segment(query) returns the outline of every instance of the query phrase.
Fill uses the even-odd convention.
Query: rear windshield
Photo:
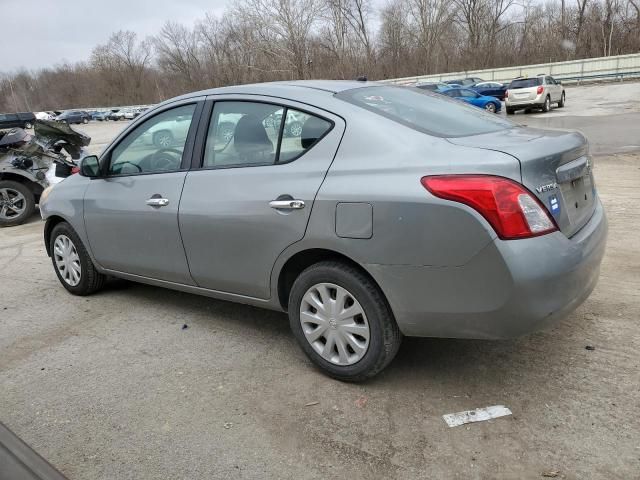
[[[509,86],[509,89],[526,88],[534,87],[538,86],[542,84],[542,78],[531,78],[529,79],[521,79],[513,80]]]
[[[493,132],[510,128],[514,126],[511,122],[473,106],[469,106],[462,102],[415,88],[384,86],[377,86],[345,90],[337,94],[336,97],[409,127],[422,132],[441,137],[457,137],[475,135]]]

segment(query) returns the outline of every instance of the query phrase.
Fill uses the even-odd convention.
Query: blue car
[[[507,86],[498,82],[482,82],[472,86],[471,89],[472,89],[481,95],[488,96],[492,96],[504,101]]]
[[[484,96],[468,88],[451,88],[446,90],[442,90],[440,93],[459,100],[464,101],[492,113],[498,113],[501,109],[501,102],[497,98],[490,96]]]

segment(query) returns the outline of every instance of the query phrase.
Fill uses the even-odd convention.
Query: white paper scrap
[[[443,415],[443,418],[449,427],[456,427],[468,423],[484,421],[504,416],[511,415],[512,413],[510,409],[502,405],[496,405],[478,409]]]

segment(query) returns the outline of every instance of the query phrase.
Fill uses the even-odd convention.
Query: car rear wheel
[[[24,127],[26,129],[31,129],[33,125],[32,124],[31,122],[25,122]]]
[[[565,93],[563,92],[561,96],[560,101],[558,103],[558,108],[563,108],[565,105]]]
[[[60,282],[66,290],[75,295],[88,295],[102,288],[107,277],[97,271],[86,249],[77,234],[67,222],[61,222],[54,227],[49,240],[49,245],[53,266]]]
[[[85,116],[82,120],[82,122],[83,124],[87,124],[89,121]]]
[[[0,226],[13,226],[22,224],[32,215],[35,209],[35,198],[33,193],[28,186],[18,182],[3,179],[0,183]]]
[[[549,112],[551,108],[550,96],[547,96],[544,103],[542,107],[542,111],[545,112]]]
[[[506,108],[506,113],[509,115],[513,115],[515,112],[515,110],[511,108],[506,107],[508,108]]]
[[[490,102],[489,102],[484,106],[485,110],[491,113],[495,113],[496,111],[496,107],[494,103]]]
[[[402,336],[391,311],[382,293],[369,277],[355,267],[336,261],[326,261],[313,265],[302,272],[294,283],[289,299],[288,309],[291,328],[300,346],[312,362],[331,377],[345,381],[362,381],[379,373],[395,356],[400,345]]]

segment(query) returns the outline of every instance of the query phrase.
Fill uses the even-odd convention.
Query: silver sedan
[[[75,295],[87,295],[101,288],[109,276],[287,312],[293,333],[310,360],[335,379],[363,381],[381,371],[396,355],[403,335],[484,339],[507,338],[525,334],[561,319],[584,301],[596,285],[607,236],[606,218],[595,187],[587,142],[580,133],[526,128],[439,95],[419,90],[363,82],[303,81],[227,87],[185,95],[156,106],[132,122],[99,157],[85,157],[80,171],[43,193],[40,206],[45,225],[45,246],[62,286]],[[141,141],[159,128],[175,129],[168,144]]]

